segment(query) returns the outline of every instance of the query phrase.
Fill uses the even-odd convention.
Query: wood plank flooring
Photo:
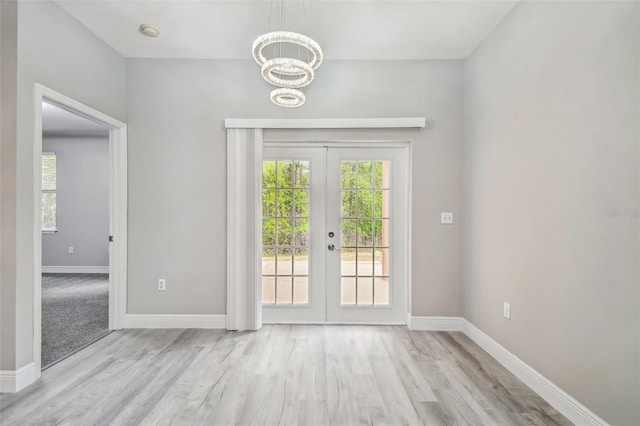
[[[189,425],[193,424],[214,425],[468,425],[562,425],[571,423],[460,332],[413,332],[402,326],[334,326],[272,325],[255,332],[230,332],[222,330],[173,329],[169,330],[124,330],[115,332],[42,373],[42,379],[18,394],[0,396],[0,424],[5,425],[56,424],[145,425],[158,424]]]

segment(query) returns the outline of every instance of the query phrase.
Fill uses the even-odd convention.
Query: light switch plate
[[[451,212],[442,212],[441,215],[441,224],[453,224],[453,213]]]
[[[507,319],[511,319],[511,308],[510,303],[505,302],[503,306],[503,316]]]

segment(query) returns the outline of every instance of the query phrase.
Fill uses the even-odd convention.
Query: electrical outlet
[[[442,212],[441,215],[441,224],[453,224],[454,220],[453,219],[453,213],[451,212]]]
[[[163,291],[166,290],[166,279],[159,279],[158,282],[158,289],[159,291]]]
[[[506,303],[505,301],[503,308],[503,316],[507,319],[511,319],[511,310],[510,303]]]
[[[69,246],[68,249],[68,254],[74,254],[74,248],[73,246]]]

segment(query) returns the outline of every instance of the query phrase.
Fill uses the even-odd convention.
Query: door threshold
[[[64,355],[63,357],[50,363],[42,368],[41,371],[44,371],[54,366],[70,357],[83,350],[112,333],[115,330],[108,330],[108,331],[100,335],[94,339],[84,345],[69,353]]]

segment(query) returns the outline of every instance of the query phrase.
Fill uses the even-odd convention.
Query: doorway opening
[[[263,151],[262,190],[262,295],[263,317],[265,323],[357,323],[400,324],[406,321],[407,270],[406,265],[408,233],[407,147],[354,146],[350,147],[326,146],[297,147],[265,144]]]
[[[109,333],[109,128],[44,101],[42,105],[42,338],[41,364],[44,369],[58,362]]]
[[[36,166],[34,170],[34,306],[33,355],[36,374],[96,341],[115,329],[121,328],[126,300],[126,125],[121,122],[46,87],[35,84],[35,122],[34,149]]]

